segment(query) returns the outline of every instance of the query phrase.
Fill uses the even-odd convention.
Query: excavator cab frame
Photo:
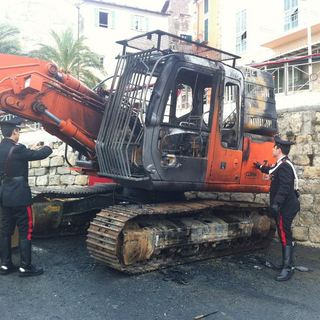
[[[260,71],[251,72],[250,68],[235,68],[237,56],[157,30],[131,39],[117,42],[123,45],[123,54],[118,57],[118,63],[96,144],[96,149],[100,168],[99,175],[109,177],[124,186],[148,190],[178,192],[193,190],[235,191],[246,192],[253,188],[266,193],[269,184],[259,176],[254,180],[244,180],[244,175],[250,175],[246,148],[251,147],[253,154],[257,153],[263,141],[272,144],[272,137],[277,129],[274,96],[272,97],[272,80],[268,74]],[[245,101],[248,88],[252,90],[249,103]],[[251,124],[261,121],[259,127]]]

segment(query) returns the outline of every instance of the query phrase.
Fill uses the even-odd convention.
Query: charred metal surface
[[[272,240],[275,231],[270,226],[270,221],[266,214],[266,208],[258,204],[248,203],[233,203],[207,200],[199,202],[165,203],[153,205],[129,206],[115,206],[102,210],[91,223],[88,231],[87,246],[92,257],[96,260],[111,267],[130,274],[136,274],[148,272],[156,269],[162,264],[182,264],[207,259],[224,255],[266,247]]]
[[[88,227],[90,222],[100,210],[114,204],[113,196],[105,195],[93,195],[80,199],[56,199],[48,201],[36,202],[32,205],[33,213],[33,230],[34,228],[33,237],[40,238],[61,235],[66,235],[86,233]]]
[[[102,184],[96,186],[80,188],[62,189],[54,189],[32,188],[32,191],[34,203],[32,207],[33,213],[33,236],[37,238],[44,237],[85,233],[89,227],[89,223],[100,210],[114,204],[113,192],[119,189],[119,186],[115,184]]]

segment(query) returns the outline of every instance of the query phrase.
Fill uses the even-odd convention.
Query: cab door
[[[212,126],[212,131],[216,133],[213,136],[212,142],[209,147],[208,158],[208,167],[206,180],[207,184],[206,189],[219,190],[223,191],[223,185],[239,184],[240,182],[240,177],[242,161],[242,136],[241,123],[242,119],[241,112],[241,96],[242,88],[240,75],[237,77],[230,77],[226,76],[220,89],[220,94],[216,96],[215,104],[220,106],[215,109]],[[217,185],[222,185],[218,188]]]

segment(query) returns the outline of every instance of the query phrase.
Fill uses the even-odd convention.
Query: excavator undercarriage
[[[90,226],[87,238],[87,247],[92,257],[97,261],[129,274],[139,274],[155,270],[162,266],[174,264],[183,264],[230,254],[267,247],[274,237],[274,229],[267,214],[267,208],[261,205],[252,203],[230,202],[207,200],[199,201],[188,201],[176,203],[166,203],[147,205],[119,205],[110,207],[97,214]]]

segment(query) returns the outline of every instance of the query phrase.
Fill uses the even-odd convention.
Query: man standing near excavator
[[[5,275],[18,270],[19,268],[19,276],[33,276],[43,274],[43,269],[35,267],[31,262],[31,236],[33,223],[31,206],[32,202],[31,190],[28,184],[28,161],[39,160],[45,159],[52,153],[52,149],[39,143],[28,149],[25,145],[18,143],[20,135],[21,124],[24,120],[18,116],[8,121],[4,121],[0,122],[1,131],[4,137],[0,144],[0,174],[1,178],[0,197],[0,202],[2,210],[2,223],[0,239],[1,263],[0,270],[0,274]],[[19,234],[20,268],[13,264],[11,254],[11,239],[16,225],[18,228]]]
[[[276,136],[274,139],[275,140],[275,144],[272,150],[273,156],[277,159],[277,163],[271,166],[263,165],[259,162],[255,162],[254,165],[264,173],[269,174],[271,180],[270,193],[270,209],[275,219],[280,240],[282,244],[282,255],[283,259],[280,273],[276,278],[277,281],[286,281],[293,275],[294,271],[293,261],[294,251],[294,243],[292,237],[291,225],[294,218],[300,210],[300,205],[297,193],[294,187],[294,181],[296,177],[295,170],[288,156],[292,142],[283,140]]]

